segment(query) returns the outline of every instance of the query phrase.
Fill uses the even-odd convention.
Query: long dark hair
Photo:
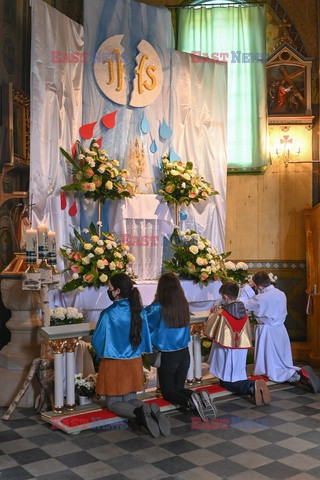
[[[113,288],[120,290],[120,298],[128,298],[130,306],[131,316],[130,341],[133,348],[136,348],[140,345],[141,341],[142,321],[141,314],[140,314],[143,307],[141,298],[140,293],[138,289],[134,287],[134,283],[129,276],[123,273],[117,273],[110,278],[110,282]]]
[[[159,280],[155,297],[155,301],[159,302],[162,308],[162,315],[166,324],[166,326],[174,328],[183,327],[189,325],[190,321],[190,315],[189,306],[179,280],[175,274],[171,272],[167,272],[162,275]]]

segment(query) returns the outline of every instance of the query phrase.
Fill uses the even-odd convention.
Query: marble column
[[[41,303],[39,291],[23,291],[21,275],[17,274],[12,274],[7,278],[1,277],[1,292],[3,303],[11,312],[11,317],[6,324],[11,333],[11,341],[0,350],[0,373],[1,383],[5,388],[0,389],[0,406],[9,406],[21,388],[31,366],[33,359],[40,357],[40,342],[39,327],[41,327],[41,320],[39,315]],[[20,407],[33,407],[35,399],[39,393],[40,387],[39,383],[35,377],[31,384],[19,403]]]

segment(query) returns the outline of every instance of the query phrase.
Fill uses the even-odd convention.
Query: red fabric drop
[[[101,149],[102,143],[102,137],[97,140],[96,141],[97,145],[98,143],[98,148]]]
[[[69,215],[71,216],[75,216],[77,213],[77,206],[75,200],[69,210]]]
[[[84,139],[88,139],[92,138],[93,134],[94,126],[95,126],[97,122],[93,122],[93,123],[82,125],[79,129],[80,136]]]
[[[60,197],[61,205],[61,210],[64,210],[66,207],[66,196],[65,192],[62,192]]]
[[[115,119],[117,112],[117,110],[115,110],[115,111],[105,115],[106,116],[102,117],[102,122],[105,127],[109,129],[114,128],[115,124]]]

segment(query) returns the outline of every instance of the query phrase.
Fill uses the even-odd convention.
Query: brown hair
[[[162,308],[162,315],[167,327],[177,328],[181,327],[188,326],[190,322],[190,316],[189,305],[185,297],[185,295],[178,278],[173,272],[167,272],[162,275],[159,280],[155,297],[155,301],[159,302]]]
[[[256,273],[255,273],[252,278],[253,282],[258,286],[266,287],[270,285],[271,285],[271,281],[267,272],[265,271],[260,271]]]
[[[233,282],[227,282],[222,285],[221,286],[219,290],[220,295],[224,294],[225,295],[231,300],[233,301],[237,300],[239,293],[239,287],[237,283]]]

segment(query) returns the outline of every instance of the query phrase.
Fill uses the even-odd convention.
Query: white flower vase
[[[78,395],[79,400],[79,404],[80,406],[83,405],[87,405],[92,403],[92,399],[87,397],[87,396]]]

